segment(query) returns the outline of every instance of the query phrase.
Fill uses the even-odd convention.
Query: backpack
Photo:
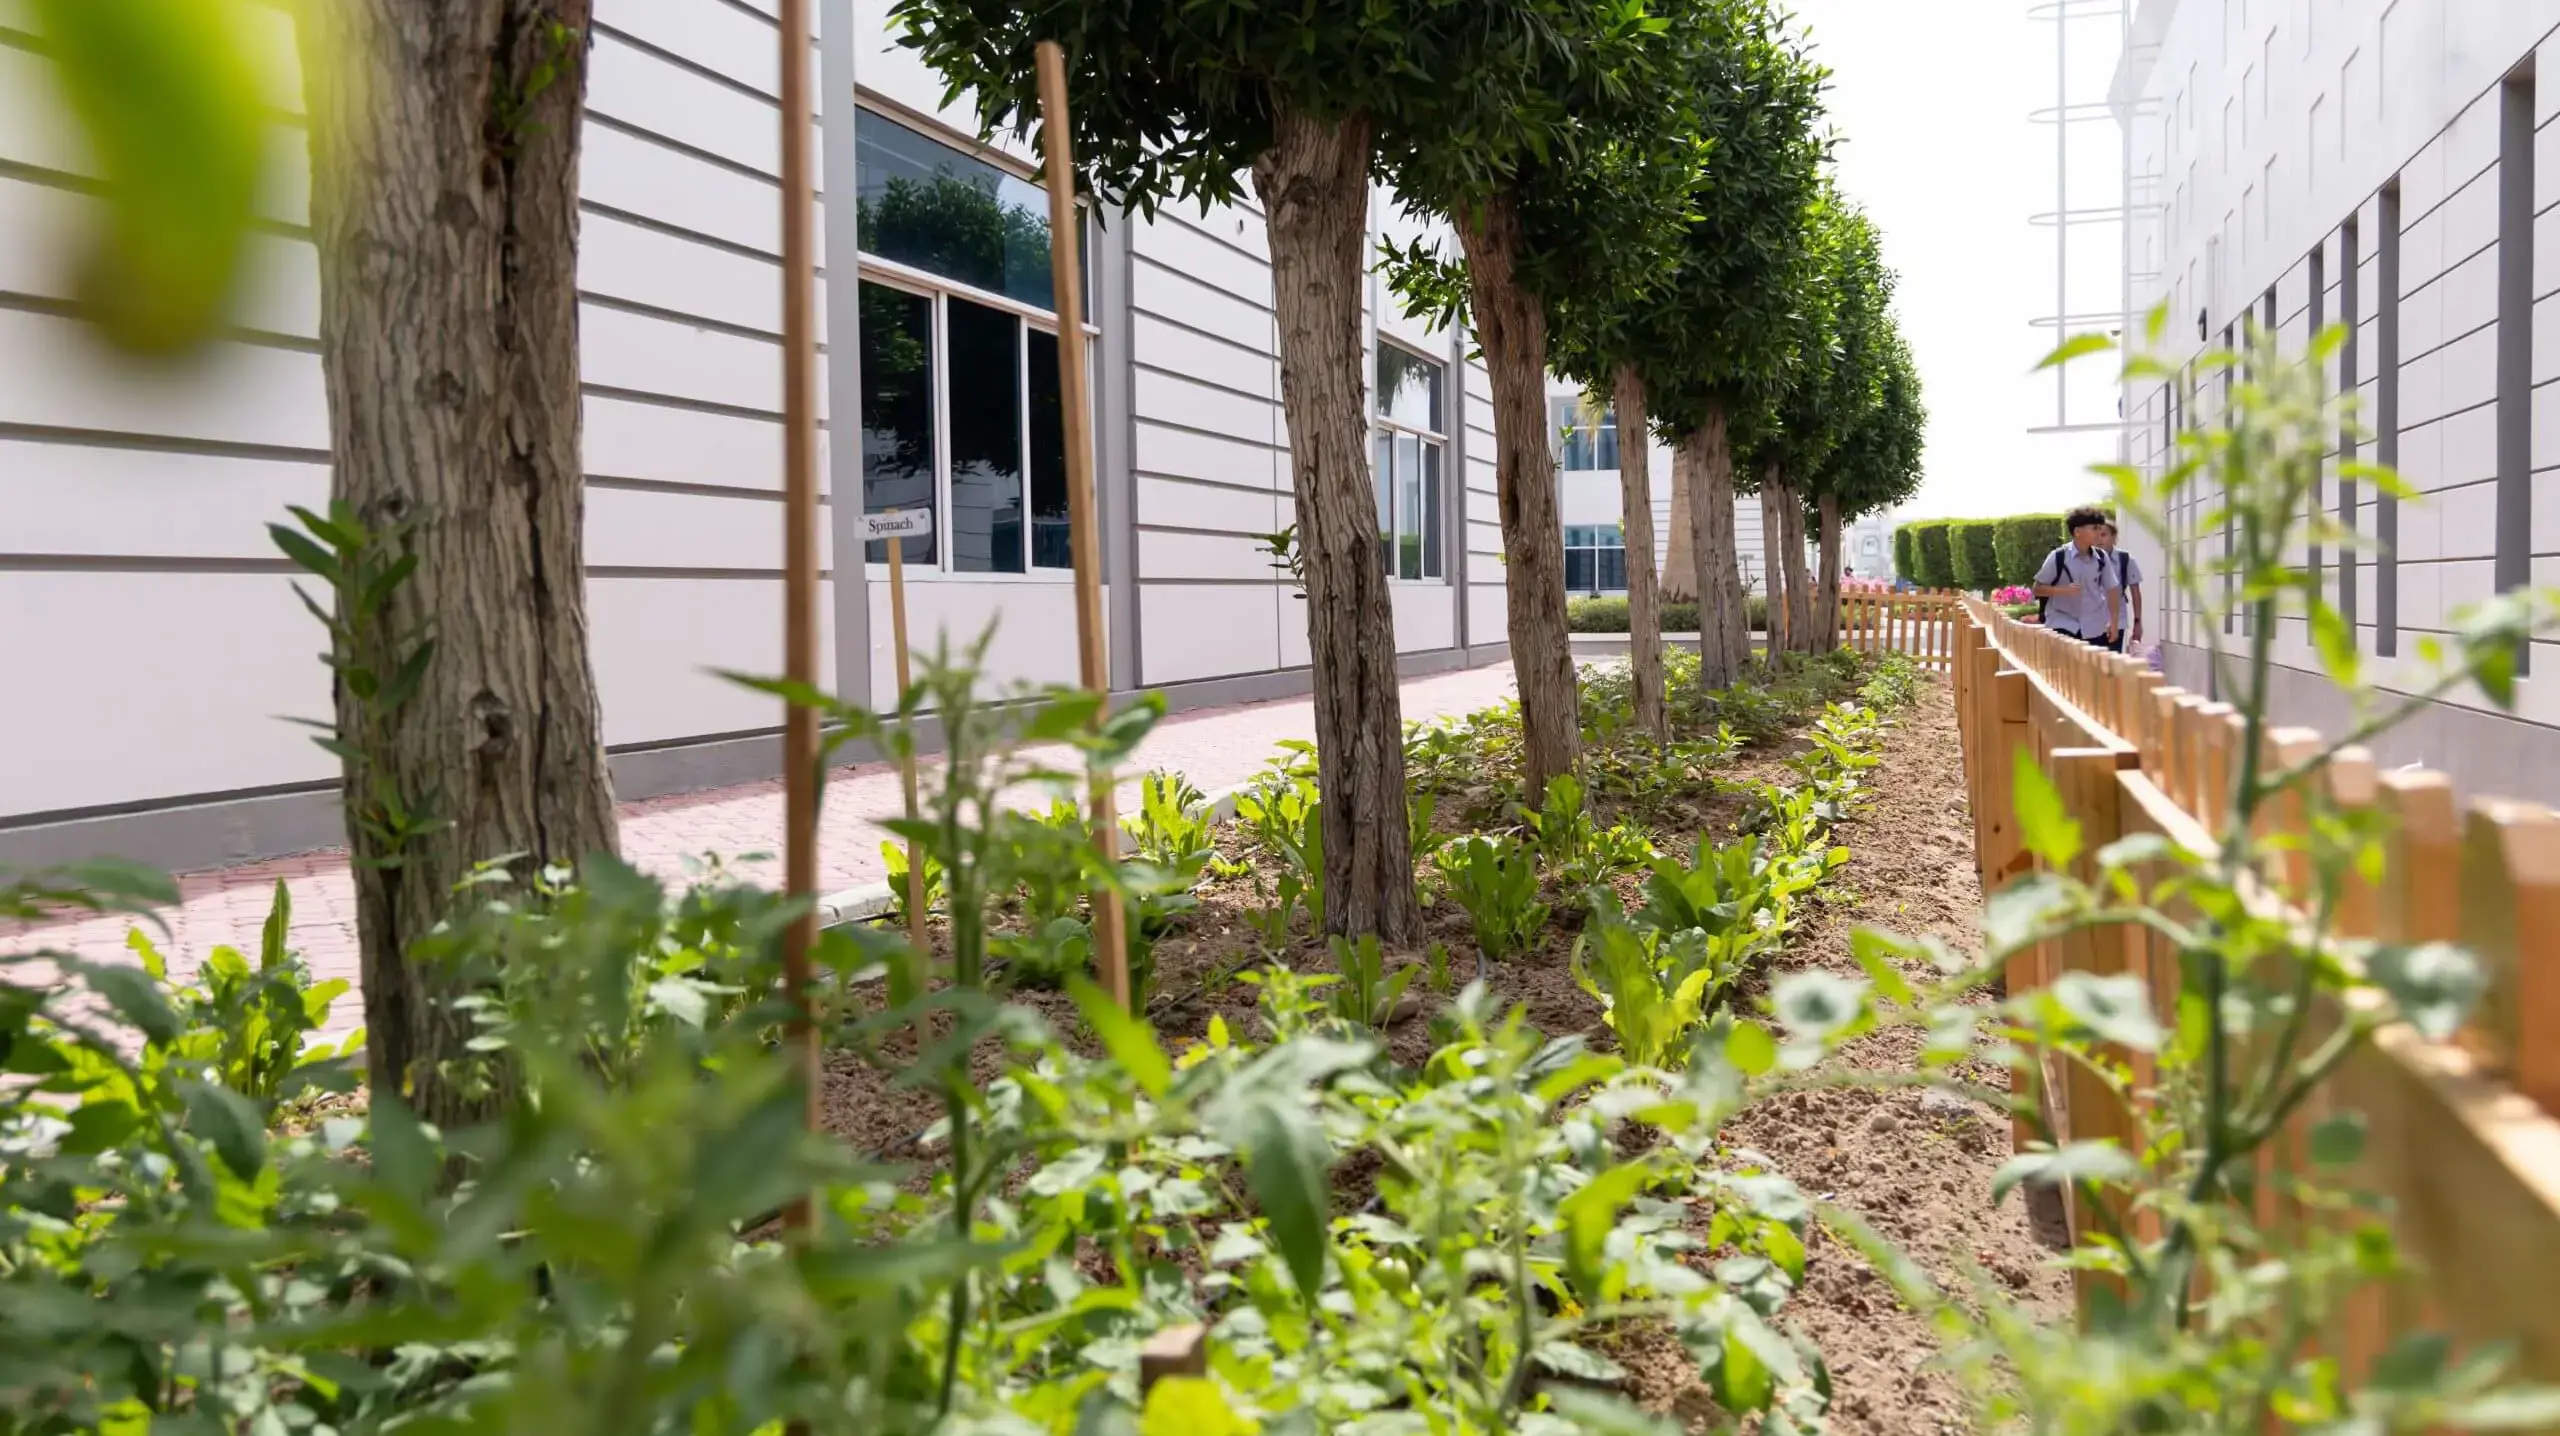
[[[2039,567],[2034,582],[2039,585],[2060,584],[2067,575],[2067,568],[2062,567],[2061,559],[2071,546],[2067,544],[2054,549]],[[2037,623],[2042,626],[2046,621],[2050,599],[2040,596],[2037,600]],[[2048,579],[2043,576],[2049,568],[2054,572],[2055,578]]]

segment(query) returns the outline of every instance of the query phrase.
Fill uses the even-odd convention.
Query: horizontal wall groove
[[[759,101],[779,112],[780,102],[777,96],[676,52],[668,50],[608,22],[591,19],[590,26],[595,33],[608,36],[620,44],[739,95]]]
[[[1155,417],[1144,413],[1134,414],[1134,422],[1140,425],[1171,431],[1186,433],[1284,454],[1288,451],[1285,443],[1240,436],[1171,419]],[[1273,407],[1276,411],[1280,406],[1274,403]]]
[[[1276,314],[1273,301],[1250,294],[1223,288],[1143,252],[1133,252],[1133,258],[1165,275],[1186,281],[1210,290],[1267,316]],[[1133,300],[1133,307],[1142,312],[1155,313],[1137,304]]]
[[[763,182],[776,190],[778,200],[780,185],[778,177],[753,166],[672,138],[630,122],[590,109],[584,115],[585,122],[719,168],[739,176]]]
[[[779,346],[783,337],[776,332],[627,299],[599,294],[581,288],[579,296],[583,303],[632,315]],[[822,355],[828,352],[828,346],[819,344],[816,351]]]
[[[686,410],[719,416],[779,423],[782,417],[779,411],[589,383],[581,383],[581,393],[588,396],[610,398],[634,403]],[[822,431],[830,427],[824,419],[817,425]]]
[[[224,326],[215,331],[220,341],[255,347],[316,355],[320,353],[319,340],[241,326]],[[91,307],[78,302],[0,289],[0,310],[38,314],[86,323]]]
[[[779,285],[780,261],[776,254],[747,244],[708,234],[681,225],[582,197],[579,207],[583,213],[614,220],[638,228],[721,252],[771,265],[775,268]],[[815,268],[819,278],[824,279],[825,269],[821,264]]]
[[[1262,363],[1276,364],[1279,358],[1272,350],[1259,348],[1207,329],[1202,328],[1177,316],[1141,305],[1132,304],[1132,313],[1196,337],[1216,343]]]
[[[1288,497],[1291,491],[1274,485],[1255,485],[1208,477],[1163,472],[1133,465],[1131,472],[1133,476],[1161,482],[1233,492],[1254,494],[1266,497]]]
[[[0,421],[0,438],[30,442],[196,456],[310,463],[324,466],[332,461],[328,450],[201,439],[176,438],[120,431],[31,425]]]
[[[706,483],[628,477],[601,473],[591,473],[586,476],[586,484],[592,488],[626,491],[698,496],[775,503],[783,502],[784,494],[778,489],[763,489]],[[829,503],[829,497],[822,492],[815,501],[822,507]]]
[[[1132,358],[1133,368],[1191,384],[1276,409],[1281,408],[1281,401],[1268,396],[1247,391],[1194,374],[1167,368],[1142,358]],[[1149,417],[1142,413],[1138,417]]]

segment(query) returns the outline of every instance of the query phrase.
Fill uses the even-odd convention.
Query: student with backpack
[[[2032,590],[2042,604],[2044,624],[2054,631],[2111,651],[2119,640],[2122,592],[2117,566],[2099,544],[2110,521],[2105,513],[2093,506],[2074,508],[2065,519],[2071,542],[2053,550],[2039,567]]]
[[[2119,637],[2114,647],[2120,653],[2137,647],[2144,641],[2142,594],[2143,572],[2132,555],[2118,549],[2118,527],[2110,520],[2104,527],[2101,548],[2115,561],[2118,586],[2125,596],[2129,626]]]

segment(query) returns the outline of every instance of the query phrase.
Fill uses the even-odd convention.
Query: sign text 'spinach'
[[[933,511],[927,507],[891,512],[867,512],[861,515],[861,537],[866,540],[876,540],[927,535],[933,532]]]

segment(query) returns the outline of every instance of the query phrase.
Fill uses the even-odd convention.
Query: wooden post
[[[2116,753],[2104,748],[2070,748],[2052,753],[2049,768],[2068,810],[2082,827],[2084,849],[2074,865],[2080,880],[2094,884],[2101,880],[2094,853],[2123,835]],[[2067,1111],[2067,1129],[2071,1141],[2111,1140],[2128,1155],[2142,1150],[2136,1115],[2083,1063],[2064,1065],[2054,1103]],[[2054,944],[2057,969],[2113,977],[2127,971],[2126,942],[2131,927],[2089,926],[2073,930]],[[2066,1194],[2075,1244],[2094,1231],[2128,1229],[2129,1207],[2120,1191],[2095,1199],[2111,1219],[2102,1224],[2084,1211],[2082,1195],[2075,1189]],[[2083,1270],[2074,1273],[2075,1289],[2084,1321],[2091,1315],[2093,1299],[2101,1289],[2122,1290],[2122,1279]],[[2134,1055],[2110,1044],[2108,1054],[2121,1062]]]
[[[1087,358],[1076,176],[1072,156],[1063,51],[1055,41],[1041,41],[1036,56],[1042,115],[1042,138],[1050,209],[1053,286],[1057,310],[1061,393],[1079,636],[1080,680],[1084,687],[1107,698],[1109,692],[1092,453],[1090,371]],[[1097,892],[1093,900],[1096,963],[1108,994],[1125,1009],[1131,1004],[1124,909],[1116,893]],[[1098,773],[1092,777],[1089,802],[1093,844],[1106,865],[1116,865],[1119,836],[1113,773]],[[1106,715],[1097,707],[1096,724]]]
[[[2560,1115],[2560,1005],[2554,1005],[2555,964],[2560,964],[2560,818],[2536,804],[2484,798],[2473,803],[2464,832],[2461,903],[2463,943],[2482,963],[2486,986],[2474,1022],[2474,1051],[2525,1095]]]
[[[818,681],[818,515],[816,378],[817,362],[810,73],[812,52],[808,0],[782,0],[779,7],[781,200],[784,452],[784,671],[788,680],[814,688]],[[809,905],[782,935],[783,979],[793,1011],[786,1039],[805,1089],[804,1125],[812,1132],[820,1130],[821,1054],[811,1004],[811,956],[818,930],[816,824],[820,783],[818,714],[796,702],[786,706],[783,749],[785,894]],[[803,1232],[814,1220],[812,1198],[805,1192],[795,1196],[782,1215],[786,1229]]]
[[[902,706],[912,684],[910,647],[903,576],[903,537],[889,539],[885,545],[889,558],[894,670]],[[911,837],[907,845],[906,903],[908,938],[920,961],[927,951],[926,883],[921,845]],[[919,816],[917,757],[911,746],[901,757],[903,810],[907,821],[914,822]]]
[[[1140,1349],[1139,1374],[1142,1395],[1167,1377],[1205,1377],[1208,1372],[1208,1351],[1205,1328],[1197,1324],[1183,1324],[1162,1329],[1153,1334]]]

